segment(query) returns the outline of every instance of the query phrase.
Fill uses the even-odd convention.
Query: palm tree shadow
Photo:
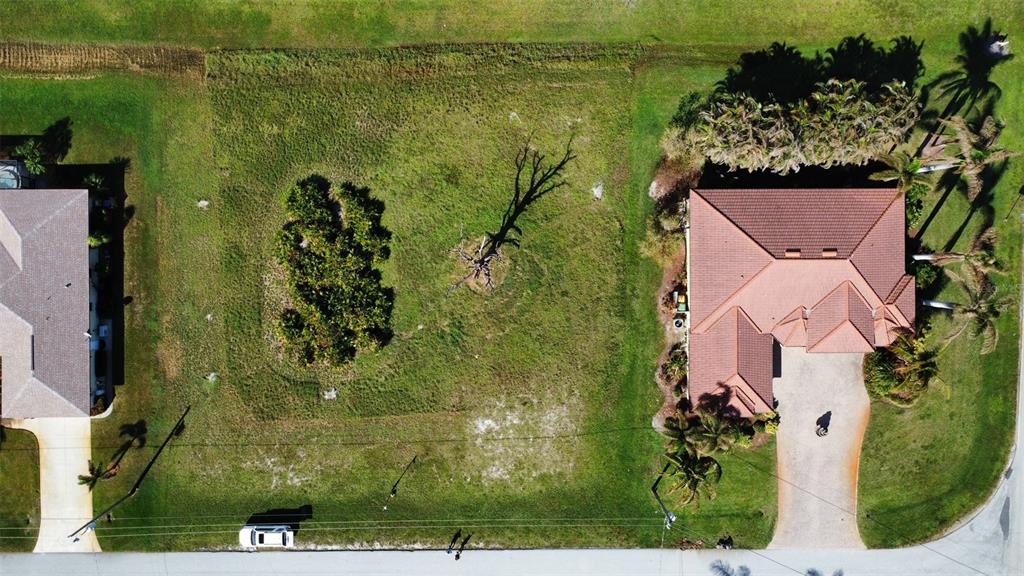
[[[843,80],[858,80],[865,83],[869,91],[875,92],[888,82],[900,81],[912,88],[925,71],[921,55],[922,43],[916,43],[908,36],[894,37],[889,48],[877,44],[862,34],[843,38],[837,46],[827,49],[824,54],[805,55],[795,47],[779,42],[772,43],[768,48],[741,54],[737,65],[727,71],[724,79],[716,84],[717,91],[735,94],[744,93],[763,103],[772,102],[788,104],[809,97],[816,85],[832,78]]]
[[[937,89],[940,97],[949,97],[946,106],[936,119],[944,119],[966,108],[969,113],[978,102],[987,99],[993,102],[1001,97],[1001,88],[990,79],[992,71],[998,64],[1012,59],[1013,55],[1007,52],[994,49],[1000,41],[1005,41],[1005,35],[993,29],[991,18],[987,18],[981,29],[970,26],[959,35],[960,52],[955,58],[958,68],[941,74],[923,88],[927,90]],[[922,142],[918,155],[925,148],[939,127],[937,120],[929,128],[929,133]]]
[[[147,442],[148,426],[145,420],[141,419],[133,423],[126,423],[121,425],[119,429],[119,436],[126,439],[118,448],[113,455],[113,461],[109,469],[115,469],[121,462],[132,447],[143,448]]]
[[[715,391],[702,394],[699,398],[696,405],[698,409],[730,419],[740,419],[741,415],[739,411],[732,403],[734,395],[733,389],[720,382],[718,387]]]
[[[942,251],[947,252],[952,250],[965,232],[976,212],[981,212],[983,219],[982,230],[986,229],[994,223],[995,213],[991,204],[994,197],[994,188],[1007,170],[1008,162],[1004,161],[997,165],[987,166],[981,176],[983,184],[983,191],[974,201],[964,219],[944,246]]]

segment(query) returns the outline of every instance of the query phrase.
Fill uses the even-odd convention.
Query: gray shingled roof
[[[0,356],[2,375],[2,393],[0,397],[0,416],[7,418],[78,416],[88,415],[90,408],[89,300],[88,225],[88,192],[84,190],[0,190]]]

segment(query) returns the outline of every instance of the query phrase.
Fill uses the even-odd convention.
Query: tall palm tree
[[[978,278],[974,274],[960,275],[948,270],[949,276],[961,286],[967,301],[956,305],[953,311],[954,324],[958,327],[946,338],[944,347],[964,333],[968,328],[972,328],[974,334],[981,337],[981,348],[979,353],[983,355],[993,352],[998,342],[998,329],[995,323],[1000,314],[1012,306],[1012,300],[997,295],[995,287],[987,278]]]
[[[667,418],[665,422],[666,434],[674,440],[677,445],[676,453],[684,453],[693,457],[709,456],[719,452],[726,452],[749,435],[747,428],[752,426],[747,422],[724,416],[712,411],[699,409],[692,416],[679,411],[674,417]]]
[[[88,473],[84,475],[78,475],[78,484],[87,486],[91,492],[99,481],[113,476],[111,469],[106,466],[102,461],[98,461],[88,460]]]
[[[996,142],[1001,132],[1002,128],[993,116],[987,116],[976,131],[972,128],[962,116],[957,115],[940,122],[952,130],[959,160],[958,171],[965,184],[968,200],[973,203],[982,193],[984,184],[981,177],[984,170],[989,166],[1002,162],[1020,154],[996,147]]]
[[[722,476],[722,469],[717,460],[709,456],[695,456],[685,453],[667,453],[666,458],[673,464],[666,473],[672,481],[668,490],[669,494],[676,494],[682,507],[693,503],[699,504],[701,496],[713,501],[717,494],[716,486]]]
[[[931,254],[914,255],[913,259],[928,261],[935,265],[944,267],[952,264],[961,263],[965,264],[976,278],[981,282],[992,273],[1002,273],[1002,267],[996,258],[994,253],[997,236],[995,228],[989,228],[978,236],[966,252],[943,252]]]

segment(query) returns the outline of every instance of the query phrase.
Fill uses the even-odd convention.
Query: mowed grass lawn
[[[40,516],[39,485],[39,456],[37,442],[32,434],[23,430],[3,428],[0,432],[4,436],[0,445],[0,494],[0,552],[27,552],[33,549]]]
[[[899,409],[880,401],[873,404],[871,421],[865,437],[860,482],[861,532],[868,546],[893,547],[926,540],[948,528],[985,501],[1005,469],[1014,431],[1019,340],[1021,205],[1013,206],[1024,186],[1024,162],[1015,157],[995,183],[989,218],[998,233],[997,257],[1006,270],[994,277],[1001,297],[1014,303],[998,320],[999,344],[990,355],[979,356],[979,341],[969,331],[948,346],[938,358],[940,379],[912,409]],[[995,110],[997,116],[1007,124],[999,145],[1024,152],[1024,61],[1018,58],[999,66],[992,78],[1004,90]],[[937,250],[944,248],[966,221],[970,207],[963,193],[953,190],[924,235],[923,244]],[[941,348],[947,335],[957,328],[949,314],[930,313],[929,343]],[[952,250],[967,251],[976,236],[983,231],[987,221],[982,208],[971,217]],[[965,302],[959,286],[947,281],[936,299],[954,302]],[[925,202],[925,218],[939,200],[938,190]],[[929,60],[930,71],[939,72],[943,61]]]
[[[112,75],[76,80],[4,79],[0,101],[22,120],[14,131],[35,132],[65,114],[74,120],[71,162],[103,161],[118,155],[133,158],[127,201],[135,210],[127,232],[127,384],[120,389],[113,418],[96,422],[94,458],[110,460],[121,425],[145,419],[149,429],[147,448],[130,452],[116,478],[97,487],[97,510],[124,494],[186,404],[192,406],[185,433],[170,445],[139,494],[97,531],[105,549],[180,549],[229,547],[251,513],[313,505],[313,516],[299,531],[302,544],[440,546],[461,526],[482,546],[652,546],[732,535],[741,546],[764,546],[775,522],[773,446],[728,457],[719,499],[685,515],[669,534],[649,489],[660,467],[661,438],[649,426],[660,400],[652,378],[662,340],[653,305],[661,272],[638,252],[651,206],[645,192],[659,155],[656,141],[682,90],[708,87],[728,60],[712,65],[682,53],[654,56],[633,46],[494,46],[354,52],[221,52],[209,54],[206,80]],[[387,347],[342,369],[306,369],[284,358],[273,335],[282,289],[272,250],[287,186],[312,172],[369,186],[386,204],[384,223],[394,235],[383,279],[396,290],[395,337]],[[477,238],[498,224],[512,185],[515,152],[527,141],[556,156],[571,136],[578,158],[565,174],[570,185],[537,203],[521,221],[522,245],[507,251],[511,271],[494,295],[483,296],[464,289],[446,296],[458,270],[451,251],[461,238]],[[413,456],[418,457],[386,513],[382,508],[392,484]],[[603,200],[595,199],[592,188],[603,184]]]
[[[186,403],[194,405],[186,432],[164,456],[140,494],[98,531],[105,549],[172,549],[228,546],[249,513],[312,503],[315,517],[298,535],[302,542],[442,546],[456,525],[471,528],[479,544],[515,546],[658,545],[732,534],[739,546],[763,546],[769,540],[775,512],[774,447],[727,456],[719,498],[664,532],[649,492],[661,441],[648,427],[658,400],[651,379],[661,339],[652,304],[659,273],[636,251],[650,205],[644,194],[658,156],[657,140],[683,91],[709,88],[741,52],[781,39],[808,48],[827,48],[844,35],[866,33],[878,42],[903,33],[923,42],[931,77],[953,66],[957,33],[991,15],[1002,30],[1018,37],[1024,4],[1013,2],[805,2],[672,3],[512,3],[481,9],[465,2],[380,4],[143,2],[69,5],[41,15],[39,3],[14,6],[35,26],[0,31],[2,38],[92,42],[131,41],[230,47],[284,46],[341,47],[470,41],[621,41],[686,45],[650,48],[641,57],[630,48],[485,46],[372,52],[211,53],[208,80],[108,75],[73,80],[0,79],[5,132],[35,132],[66,114],[76,119],[71,161],[105,161],[118,154],[134,159],[127,187],[135,212],[128,234],[128,385],[122,388],[114,418],[95,427],[97,458],[119,446],[118,425],[145,418],[150,428],[149,448],[131,452],[117,479],[99,485],[97,508],[121,496]],[[901,545],[929,538],[985,499],[1004,465],[1012,428],[1017,332],[1016,313],[1003,316],[1000,348],[984,358],[966,336],[942,355],[943,381],[910,411],[876,403],[864,447],[860,491],[861,529],[869,546]],[[314,171],[370,186],[387,204],[385,223],[395,235],[384,279],[396,289],[395,341],[344,371],[309,371],[284,363],[271,336],[278,292],[269,243],[283,219],[279,201],[289,183]],[[455,273],[449,251],[461,237],[476,238],[500,218],[515,148],[532,132],[535,144],[555,154],[572,132],[581,156],[568,173],[572,186],[538,204],[524,219],[524,246],[510,251],[513,271],[498,292],[486,299],[465,291],[443,297]],[[1001,257],[1009,269],[1000,289],[1017,297],[1020,226],[1001,222],[1024,178],[1014,161],[994,191]],[[1008,122],[1003,144],[1023,150],[1020,58],[995,74],[1005,94],[997,112]],[[954,193],[925,237],[932,246],[944,244],[966,215],[966,204]],[[392,483],[413,454],[420,456],[386,514],[380,509]],[[603,182],[606,199],[594,201],[590,189]],[[333,402],[319,396],[329,386],[340,391]],[[977,217],[958,245],[965,246],[980,221]]]

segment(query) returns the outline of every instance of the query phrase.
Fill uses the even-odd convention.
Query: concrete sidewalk
[[[93,531],[80,537],[77,543],[66,537],[93,516],[92,495],[87,487],[78,484],[78,476],[88,472],[88,461],[91,456],[91,419],[82,417],[78,418],[44,418],[13,420],[8,422],[11,427],[27,430],[35,435],[39,446],[40,462],[40,529],[34,552],[48,553],[55,552],[100,552],[100,547]],[[0,567],[0,574],[9,574]]]

